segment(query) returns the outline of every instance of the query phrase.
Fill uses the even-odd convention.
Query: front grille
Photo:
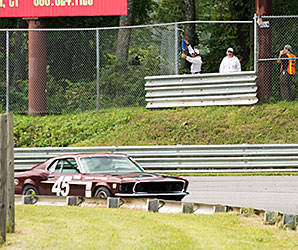
[[[137,193],[162,193],[179,192],[183,191],[184,186],[184,182],[180,181],[169,181],[167,182],[138,182],[135,186],[134,191]]]

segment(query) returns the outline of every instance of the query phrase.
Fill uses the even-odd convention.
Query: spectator
[[[236,72],[240,72],[241,70],[241,65],[239,60],[235,55],[234,57],[234,52],[233,48],[228,48],[226,53],[227,55],[222,59],[219,70],[220,73]]]
[[[192,57],[187,56],[186,54],[182,54],[182,58],[186,59],[186,60],[192,64],[191,67],[191,73],[194,74],[199,74],[201,71],[202,60],[200,56],[199,55],[199,50],[195,48],[194,50],[187,40],[185,40],[185,42],[188,48],[188,50]]]
[[[280,59],[276,62],[281,64],[280,73],[280,88],[282,100],[291,101],[291,91],[292,79],[295,74],[295,67],[296,61],[295,56],[292,52],[292,47],[289,45],[285,45],[284,49],[279,52],[279,57]]]

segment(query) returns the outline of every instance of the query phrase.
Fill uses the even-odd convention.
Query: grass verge
[[[16,233],[7,235],[7,242],[2,246],[2,250],[20,249],[115,249],[211,249],[297,249],[298,245],[297,231],[279,229],[275,226],[264,226],[262,218],[251,215],[247,217],[242,215],[232,213],[208,215],[182,214],[163,214],[128,210],[76,207],[32,206],[19,204],[16,208]]]
[[[78,114],[54,115],[39,117],[20,115],[14,115],[14,138],[16,147],[53,147],[86,146],[164,145],[205,145],[228,144],[284,144],[297,143],[298,125],[298,102],[281,102],[274,104],[263,104],[251,106],[198,107],[155,110],[147,110],[143,108],[121,108],[105,110],[98,112],[87,112]]]

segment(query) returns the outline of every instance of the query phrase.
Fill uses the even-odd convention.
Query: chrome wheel
[[[111,191],[107,188],[103,187],[100,187],[100,189],[99,187],[95,193],[94,197],[102,198],[105,199],[105,198],[110,197],[112,196]]]

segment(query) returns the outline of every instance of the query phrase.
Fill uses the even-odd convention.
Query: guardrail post
[[[107,208],[119,208],[120,198],[110,197],[108,197],[107,200]]]
[[[226,213],[228,211],[228,207],[226,206],[214,206],[214,213]]]
[[[7,115],[0,115],[0,242],[5,242],[6,240],[6,228],[7,206]]]
[[[30,196],[32,195],[27,196],[29,195],[25,196],[22,196],[22,204],[26,205],[30,204],[28,205],[33,205],[34,203],[34,197]]]
[[[296,229],[297,223],[297,215],[285,214],[283,214],[282,221],[282,226],[285,227],[290,228],[294,230]]]
[[[73,197],[70,196],[66,197],[66,202],[67,206],[78,206],[79,202],[79,197]]]
[[[158,212],[159,208],[159,200],[155,199],[156,200],[147,200],[147,210],[151,212]]]
[[[193,213],[194,211],[194,204],[192,203],[182,203],[182,212],[185,213]]]
[[[277,223],[281,220],[281,216],[279,212],[275,211],[266,211],[264,215],[264,218],[265,224],[272,225],[276,224]]]

